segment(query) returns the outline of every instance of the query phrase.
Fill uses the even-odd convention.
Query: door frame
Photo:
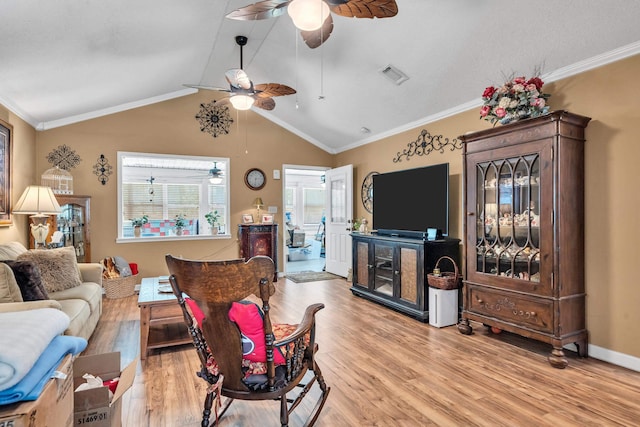
[[[282,236],[281,240],[283,251],[282,264],[283,266],[282,271],[285,275],[287,271],[287,258],[285,253],[286,249],[286,231],[287,233],[286,224],[286,199],[285,201],[287,182],[287,170],[292,169],[300,170],[321,171],[331,170],[331,167],[323,166],[297,165],[295,164],[282,164],[282,200],[281,204],[283,225],[282,226]],[[326,214],[326,202],[324,208]]]

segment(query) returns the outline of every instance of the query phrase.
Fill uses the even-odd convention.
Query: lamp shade
[[[287,10],[295,26],[299,29],[305,31],[313,31],[321,28],[324,22],[330,14],[330,10],[327,4],[321,0],[293,0],[288,6]]]
[[[250,109],[255,101],[253,97],[247,95],[240,94],[236,95],[232,95],[229,99],[234,108],[238,110],[246,110]]]
[[[259,208],[265,205],[264,204],[264,203],[260,197],[256,197],[253,203],[253,205]]]
[[[51,188],[44,186],[37,186],[33,185],[27,187],[20,198],[15,205],[12,213],[17,214],[47,215],[60,213],[62,211]]]

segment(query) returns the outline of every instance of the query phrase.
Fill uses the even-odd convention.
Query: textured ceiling
[[[421,125],[455,112],[480,105],[480,96],[485,86],[500,83],[509,74],[530,75],[539,68],[547,82],[640,52],[640,2],[628,0],[541,0],[534,2],[519,0],[397,0],[399,12],[396,17],[384,19],[352,19],[334,15],[334,29],[330,38],[317,50],[306,47],[287,15],[264,21],[236,21],[223,18],[228,12],[253,2],[249,0],[135,0],[82,0],[3,0],[0,11],[0,102],[38,129],[46,129],[192,93],[183,83],[225,87],[224,71],[239,67],[239,49],[234,40],[237,34],[250,38],[244,50],[244,69],[254,83],[283,83],[297,89],[298,94],[274,98],[277,106],[273,111],[253,110],[326,150],[334,153]],[[391,63],[410,78],[400,85],[393,84],[378,71]],[[223,97],[224,93],[211,92],[211,100]]]

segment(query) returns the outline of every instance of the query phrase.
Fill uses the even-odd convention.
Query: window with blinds
[[[229,193],[227,175],[229,167],[229,158],[221,158],[167,155],[144,153],[120,153],[118,156],[119,175],[118,180],[120,198],[119,203],[119,238],[134,238],[134,228],[135,220],[146,217],[146,221],[141,227],[139,235],[143,238],[155,238],[184,236],[211,235],[212,225],[208,224],[205,215],[216,210],[220,217],[215,225],[218,229],[218,236],[228,234],[225,229],[228,219]]]

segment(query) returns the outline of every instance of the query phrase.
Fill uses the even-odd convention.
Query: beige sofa
[[[61,310],[70,318],[70,324],[64,334],[81,337],[88,340],[95,329],[102,312],[102,266],[98,263],[78,263],[82,282],[81,284],[72,288],[54,292],[49,292],[49,300],[23,301],[20,290],[16,282],[12,269],[6,264],[0,263],[0,304],[0,312],[18,311],[49,307]],[[15,260],[19,255],[28,250],[19,242],[0,243],[0,260]]]

